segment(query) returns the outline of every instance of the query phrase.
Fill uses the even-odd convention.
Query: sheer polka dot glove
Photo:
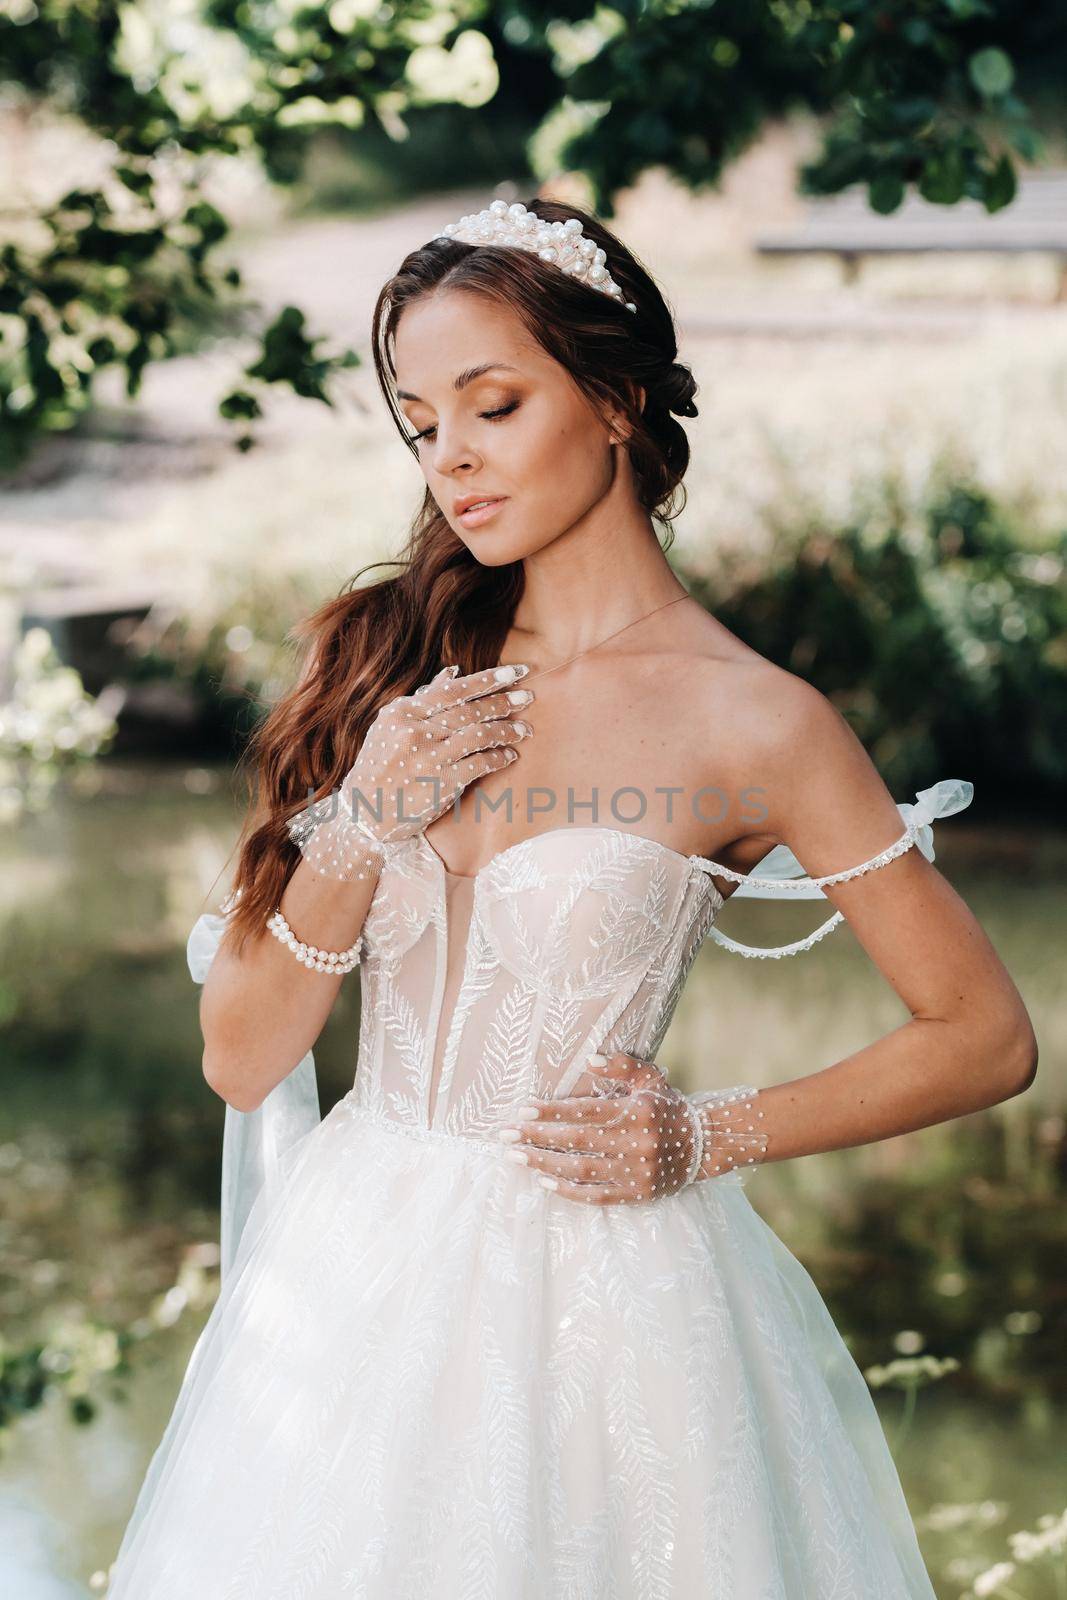
[[[541,1100],[520,1108],[498,1137],[514,1146],[515,1157],[539,1172],[542,1182],[562,1194],[591,1203],[639,1202],[654,1199],[726,1172],[758,1164],[766,1158],[768,1144],[756,1089],[746,1086],[684,1095],[671,1085],[658,1065],[621,1053],[608,1058],[591,1056],[588,1065],[595,1084],[593,1095]]]
[[[517,707],[534,699],[532,691],[510,689],[530,668],[508,664],[459,677],[458,667],[448,666],[411,694],[394,698],[379,710],[340,789],[312,803],[288,822],[289,834],[311,866],[322,875],[344,881],[377,874],[393,850],[441,816],[469,784],[517,759],[516,744],[530,731],[528,724],[509,720]]]
[[[700,1092],[686,1097],[701,1130],[701,1156],[693,1181],[712,1177],[728,1170],[761,1164],[767,1157],[768,1137],[764,1127],[764,1111],[758,1107],[758,1090],[751,1086],[736,1086],[726,1089]]]

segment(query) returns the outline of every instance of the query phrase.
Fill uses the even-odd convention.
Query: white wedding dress
[[[423,834],[410,839],[383,870],[361,934],[362,1014],[354,1088],[320,1121],[310,1054],[253,1114],[227,1110],[222,1291],[196,1346],[113,1567],[108,1600],[873,1600],[934,1600],[901,1489],[869,1391],[807,1273],[753,1209],[738,1171],[642,1204],[587,1205],[546,1190],[491,1137],[504,1107],[592,1090],[582,1064],[594,1049],[654,1058],[696,953],[707,935],[748,954],[714,927],[725,868],[626,830],[597,825],[554,828],[500,851],[474,878],[451,875]],[[899,807],[912,842],[932,858],[931,822],[970,803],[971,785],[947,779]],[[822,895],[780,845],[737,893]],[[225,922],[206,915],[190,935],[190,969],[202,981]],[[837,913],[814,935],[774,954],[806,949],[841,918]],[[902,853],[896,847],[851,870],[863,873]]]

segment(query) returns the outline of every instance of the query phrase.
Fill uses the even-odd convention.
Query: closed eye
[[[515,411],[519,407],[520,401],[513,401],[503,407],[477,414],[487,420],[497,420],[506,416]],[[408,441],[413,443],[430,438],[436,433],[436,427],[431,426],[419,432],[407,435]]]

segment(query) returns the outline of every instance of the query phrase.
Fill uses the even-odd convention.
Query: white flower
[[[930,1355],[914,1357],[902,1357],[893,1360],[886,1365],[876,1365],[866,1370],[864,1374],[871,1388],[878,1388],[893,1384],[902,1387],[934,1381],[958,1369],[959,1362],[952,1357],[940,1359]]]
[[[973,1592],[977,1600],[996,1594],[1002,1586],[1016,1572],[1015,1564],[1011,1562],[1000,1562],[979,1575],[974,1581]]]
[[[1023,1530],[1009,1536],[1009,1545],[1017,1562],[1027,1563],[1045,1556],[1061,1556],[1067,1548],[1067,1509],[1058,1517],[1047,1515],[1038,1519],[1038,1532]]]

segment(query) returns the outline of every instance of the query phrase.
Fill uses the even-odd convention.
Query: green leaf
[[[91,340],[87,347],[87,353],[92,362],[97,366],[107,365],[115,360],[118,352],[115,343],[110,337],[100,336]]]
[[[865,178],[868,168],[867,152],[858,141],[841,142],[825,148],[818,158],[801,168],[799,188],[802,194],[823,195],[835,193]]]
[[[952,146],[928,159],[923,168],[918,187],[923,198],[934,204],[954,205],[963,197],[965,190],[965,166],[962,154],[958,146]]]
[[[987,99],[995,99],[1008,93],[1014,83],[1014,68],[1011,60],[1005,52],[995,47],[988,47],[972,55],[968,64],[969,76],[976,89]]]
[[[117,165],[114,170],[116,177],[132,192],[140,197],[146,197],[151,194],[153,181],[151,175],[146,171],[123,165]]]
[[[994,15],[993,9],[987,0],[945,0],[947,8],[958,20],[970,20],[976,17]]]
[[[888,117],[895,128],[910,131],[920,129],[935,120],[938,108],[936,102],[928,96],[908,96],[888,104],[885,109]]]
[[[237,390],[224,397],[219,404],[219,414],[227,420],[251,420],[262,416],[262,409],[256,397],[249,392]]]
[[[1039,162],[1044,154],[1044,142],[1039,132],[1028,124],[1023,123],[1008,129],[1006,135],[1009,143],[1024,161],[1034,163]]]
[[[889,214],[896,210],[904,200],[905,186],[903,179],[897,173],[883,173],[871,180],[868,185],[868,198],[871,209],[882,214]]]
[[[199,241],[189,247],[190,258],[197,264],[201,263],[209,250],[229,233],[229,224],[224,216],[211,203],[204,201],[197,201],[186,210],[183,220],[186,225],[196,230],[200,235]]]
[[[88,210],[95,216],[107,215],[111,212],[105,198],[100,192],[75,189],[66,193],[56,204],[56,211]]]
[[[1017,185],[1015,171],[1010,158],[1007,154],[1002,154],[995,166],[983,176],[983,201],[988,212],[994,212],[1010,204],[1016,195]]]

